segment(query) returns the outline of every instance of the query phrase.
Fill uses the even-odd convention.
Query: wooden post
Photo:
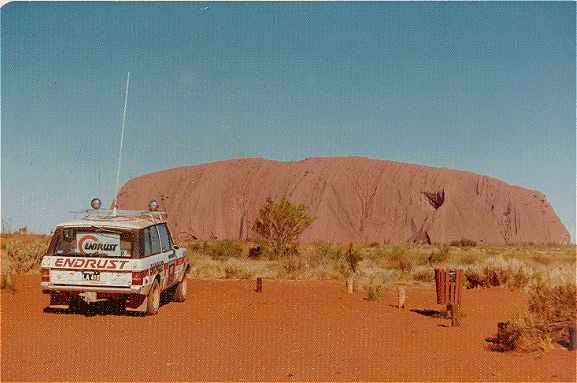
[[[451,315],[451,326],[454,327],[459,327],[461,323],[461,320],[460,305],[454,304],[449,305],[449,307]]]
[[[405,308],[406,298],[406,291],[405,287],[401,286],[400,285],[397,289],[397,308],[399,309],[403,309]]]
[[[354,282],[354,276],[352,275],[347,279],[346,283],[347,289],[348,294],[353,294]]]
[[[257,277],[256,284],[256,291],[257,293],[261,293],[262,291],[262,279],[261,277]]]

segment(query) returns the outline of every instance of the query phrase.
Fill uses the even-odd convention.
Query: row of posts
[[[462,270],[455,270],[435,269],[435,280],[437,299],[437,304],[446,305],[448,314],[450,314],[451,324],[454,328],[460,326],[461,322],[462,280]],[[255,291],[262,294],[263,288],[263,281],[261,277],[256,278],[256,287]],[[399,296],[399,308],[404,307],[405,289],[400,287]],[[353,292],[354,278],[347,278],[347,289],[349,293]],[[401,295],[403,298],[401,304]]]

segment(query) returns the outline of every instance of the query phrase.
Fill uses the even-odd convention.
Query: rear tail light
[[[41,282],[49,282],[50,278],[50,269],[48,268],[41,268]]]
[[[144,278],[147,276],[148,276],[148,270],[144,270],[142,271],[133,271],[132,274],[132,285],[143,285]]]

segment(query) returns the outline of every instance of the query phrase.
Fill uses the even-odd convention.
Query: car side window
[[[157,254],[161,252],[161,246],[159,234],[157,229],[154,225],[149,228],[150,230],[151,244],[152,254]]]
[[[173,245],[170,235],[166,226],[166,224],[158,224],[157,227],[160,235],[160,239],[162,244],[162,251],[165,252],[169,251],[172,249]]]
[[[147,228],[143,230],[143,256],[146,257],[150,256],[152,254],[151,247],[151,243],[150,228]]]

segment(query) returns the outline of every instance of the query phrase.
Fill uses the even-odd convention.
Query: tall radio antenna
[[[113,204],[113,216],[117,216],[118,202],[119,185],[121,162],[125,128],[126,118],[127,103],[128,99],[128,94],[130,78],[130,72],[128,72],[127,75],[125,95],[123,112],[122,123],[120,144],[117,169],[116,178],[115,192]]]

